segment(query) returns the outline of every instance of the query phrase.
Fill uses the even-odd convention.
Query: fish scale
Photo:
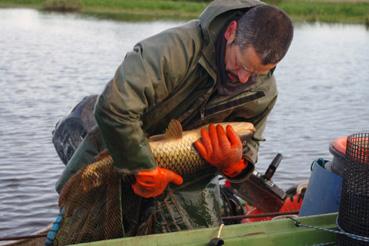
[[[150,143],[153,153],[155,159],[158,165],[176,172],[182,175],[186,175],[195,173],[200,170],[204,168],[205,162],[197,153],[192,146],[193,142],[194,142],[198,139],[197,136],[185,135],[180,139],[173,139],[163,143]]]
[[[179,122],[174,122],[172,121],[169,126],[166,134],[154,136],[149,139],[149,143],[158,166],[172,170],[183,176],[195,174],[209,167],[205,160],[199,156],[193,145],[194,142],[201,138],[200,128],[188,131],[180,132],[180,134],[176,134],[176,131],[181,131],[181,127]],[[255,129],[251,123],[243,122],[229,122],[227,123],[221,123],[222,126],[231,125],[236,133],[243,139],[250,136],[254,133]]]
[[[158,166],[172,170],[182,176],[186,176],[195,174],[209,168],[209,166],[204,159],[199,156],[193,145],[194,142],[201,138],[200,128],[176,133],[181,127],[179,121],[172,121],[167,130],[170,134],[157,135],[149,138],[149,144]],[[82,173],[81,183],[84,189],[85,190],[89,190],[103,182],[100,179],[106,175],[99,175],[105,170],[109,170],[113,165],[113,159],[109,154],[105,154],[97,161],[87,166],[81,171]],[[227,122],[225,123],[220,123],[224,128],[228,125],[231,125],[236,133],[243,139],[251,136],[255,131],[253,124],[246,122]],[[172,122],[176,123],[174,127],[171,127]],[[171,135],[176,134],[175,137]]]

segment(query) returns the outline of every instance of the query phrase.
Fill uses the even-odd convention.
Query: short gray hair
[[[241,17],[238,21],[238,25],[236,33],[235,44],[239,45],[243,49],[249,46],[252,46],[260,57],[264,65],[269,64],[274,64],[280,61],[284,57],[287,52],[293,37],[293,27],[292,22],[285,12],[275,7],[268,5],[260,5],[250,9],[244,14]]]

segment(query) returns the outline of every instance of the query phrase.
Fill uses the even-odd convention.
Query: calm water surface
[[[0,237],[30,234],[48,224],[57,212],[57,195],[53,187],[63,168],[51,142],[51,132],[56,122],[63,116],[84,96],[101,92],[105,84],[112,76],[126,53],[135,43],[143,38],[181,23],[171,22],[133,23],[104,21],[72,15],[47,14],[31,10],[0,9]],[[309,177],[309,168],[312,160],[320,157],[331,158],[328,148],[330,141],[336,137],[369,129],[369,32],[364,26],[348,25],[301,24],[296,26],[295,37],[289,53],[275,72],[279,83],[280,97],[269,119],[265,135],[266,140],[261,147],[258,170],[263,171],[275,154],[281,152],[285,157],[274,178],[277,184],[286,188]]]

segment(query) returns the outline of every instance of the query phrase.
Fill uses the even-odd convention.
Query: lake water
[[[64,168],[56,153],[51,142],[51,132],[56,122],[70,110],[84,96],[101,92],[105,84],[112,76],[125,55],[137,41],[170,27],[181,22],[142,22],[136,23],[107,21],[73,15],[65,15],[45,13],[24,9],[0,9],[0,237],[30,234],[50,223],[57,213],[57,196],[53,186]],[[274,177],[275,183],[285,188],[307,179],[310,174],[310,165],[313,160],[321,157],[331,159],[328,149],[330,141],[339,136],[369,130],[369,32],[364,26],[356,25],[296,24],[294,41],[288,54],[275,71],[280,92],[278,102],[269,118],[265,135],[266,141],[261,146],[258,170],[263,171],[275,155],[279,152],[283,154],[284,158]]]

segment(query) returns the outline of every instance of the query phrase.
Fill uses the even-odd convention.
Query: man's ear
[[[237,26],[237,22],[235,21],[231,21],[226,30],[224,34],[225,39],[229,42],[226,43],[230,43],[234,41],[236,34]]]

